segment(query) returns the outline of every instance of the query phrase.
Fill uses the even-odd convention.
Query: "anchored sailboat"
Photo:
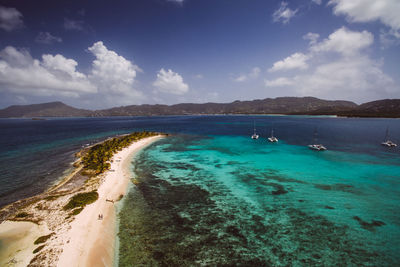
[[[255,121],[254,122],[254,132],[252,136],[250,137],[253,139],[257,139],[260,137],[258,136],[260,135],[256,134]]]
[[[271,142],[278,142],[278,140],[275,136],[274,138],[274,134],[273,127],[271,131],[271,135],[272,136],[268,137],[268,141]]]
[[[393,142],[389,139],[389,128],[388,126],[386,130],[385,141],[381,143],[381,145],[389,147],[397,147],[397,144]]]
[[[321,144],[317,144],[317,137],[318,133],[316,128],[315,127],[314,134],[314,144],[308,145],[309,148],[313,150],[320,151],[324,151],[328,149]]]

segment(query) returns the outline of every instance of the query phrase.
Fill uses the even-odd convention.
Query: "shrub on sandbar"
[[[98,199],[98,195],[97,191],[90,191],[92,192],[79,193],[73,196],[70,200],[64,207],[63,209],[66,210],[77,208],[84,208],[85,206],[94,202]]]
[[[35,240],[34,243],[36,245],[41,243],[45,243],[54,233],[51,233],[51,234],[43,236],[40,237]]]
[[[33,251],[34,255],[35,254],[41,250],[46,246],[44,245],[42,245],[38,247],[34,250]]]
[[[19,213],[14,217],[19,218],[24,218],[30,215],[26,212],[21,212]]]

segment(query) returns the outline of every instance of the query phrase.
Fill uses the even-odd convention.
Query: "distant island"
[[[132,105],[100,110],[94,110],[78,109],[67,105],[61,102],[53,102],[40,104],[24,105],[13,105],[1,110],[0,111],[0,118],[29,118],[52,117],[98,117],[121,116],[151,116],[174,115],[191,115],[230,114],[273,114],[296,115],[334,115],[346,117],[379,117],[396,118],[400,117],[400,99],[387,99],[374,101],[358,105],[352,101],[337,100],[333,101],[320,99],[313,97],[279,97],[277,98],[268,98],[260,100],[242,101],[236,101],[229,103],[204,103],[200,104],[192,103],[186,103],[171,105],[162,105],[158,104],[152,105],[147,104],[139,105]]]

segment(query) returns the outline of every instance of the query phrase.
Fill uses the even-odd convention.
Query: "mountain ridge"
[[[148,104],[123,106],[106,109],[96,110],[78,109],[58,101],[39,104],[25,105],[13,105],[0,110],[0,118],[9,118],[60,117],[97,117],[120,116],[151,116],[174,115],[196,115],[219,114],[275,114],[298,115],[334,115],[350,117],[400,117],[400,99],[387,99],[372,101],[358,105],[354,102],[342,100],[325,100],[313,97],[279,97],[242,101],[238,100],[228,103],[182,103],[171,105],[156,104],[152,105]]]

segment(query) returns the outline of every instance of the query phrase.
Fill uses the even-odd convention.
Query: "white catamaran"
[[[275,136],[274,138],[273,130],[272,128],[271,132],[271,136],[269,138],[268,136],[268,141],[271,142],[278,142],[278,140]]]
[[[396,146],[398,145],[390,140],[389,139],[389,129],[387,126],[386,132],[385,141],[381,143],[381,145],[389,147],[398,147]]]
[[[250,137],[253,139],[258,139],[259,137],[259,136],[257,133],[256,135],[255,121],[254,124],[254,132],[252,136]]]
[[[321,144],[317,144],[317,138],[318,132],[317,134],[317,129],[315,129],[314,134],[314,144],[308,145],[309,148],[313,150],[320,151],[324,151],[328,149]]]

